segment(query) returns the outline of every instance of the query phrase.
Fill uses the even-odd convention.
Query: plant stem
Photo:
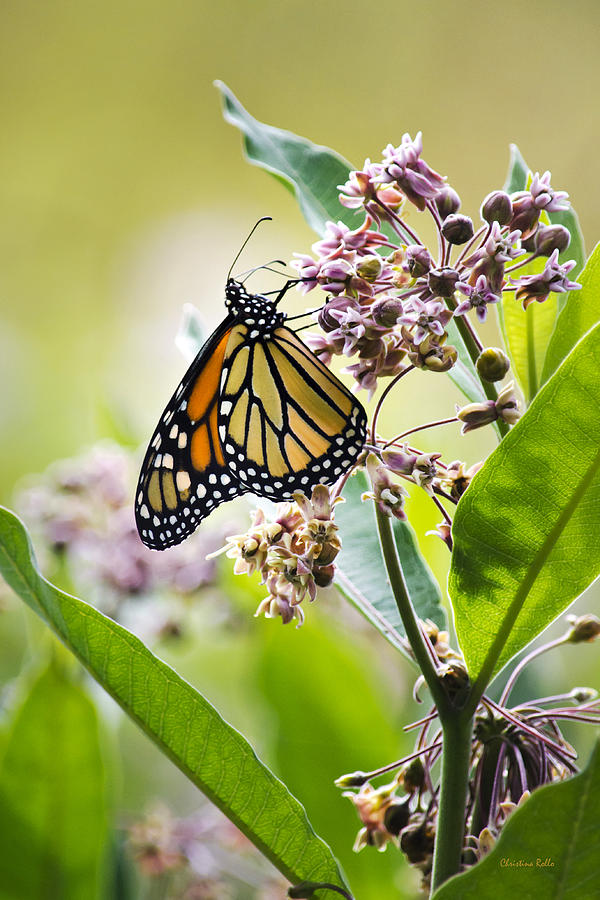
[[[399,560],[390,517],[386,516],[376,505],[375,510],[380,543],[387,572],[391,587],[402,621],[406,635],[416,660],[426,681],[433,699],[439,711],[449,709],[449,700],[438,678],[436,670],[425,642],[409,596],[408,591]]]
[[[469,778],[472,720],[457,710],[445,714],[442,720],[443,744],[440,796],[432,876],[432,894],[449,878],[460,871],[464,839],[465,815]]]
[[[463,316],[457,316],[453,320],[465,344],[467,350],[474,364],[481,352],[468,324]],[[488,399],[496,401],[499,396],[493,383],[480,379],[482,387]],[[508,435],[509,428],[508,424],[501,419],[497,419],[496,424],[502,437]],[[456,308],[456,304],[451,300],[447,300],[447,304],[450,309]]]

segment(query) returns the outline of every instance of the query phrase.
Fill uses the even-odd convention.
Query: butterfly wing
[[[225,462],[246,490],[277,500],[289,498],[297,489],[308,493],[313,485],[321,482],[332,483],[353,465],[365,442],[366,430],[366,414],[362,406],[347,389],[301,341],[291,330],[284,326],[277,327],[270,336],[251,342],[244,340],[243,326],[234,326],[225,364],[219,412],[219,429]]]
[[[219,399],[223,365],[233,328],[232,321],[228,317],[208,340],[190,367],[164,411],[152,438],[143,463],[136,496],[135,512],[138,531],[143,542],[150,548],[161,550],[183,541],[212,510],[221,503],[245,492],[248,488],[236,479],[223,456],[218,431]]]

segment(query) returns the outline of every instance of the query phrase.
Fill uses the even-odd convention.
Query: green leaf
[[[290,881],[315,880],[345,885],[344,879],[329,848],[314,832],[301,805],[259,759],[245,739],[225,721],[207,700],[147,649],[139,639],[82,601],[60,591],[44,579],[37,568],[27,534],[21,522],[9,511],[0,508],[0,571],[9,585],[55,632],[105,689],[156,744],[244,833]]]
[[[184,303],[182,311],[182,317],[178,331],[175,339],[175,343],[178,349],[183,355],[187,362],[191,363],[195,358],[205,342],[204,325],[203,317],[197,307],[190,303]]]
[[[338,199],[339,191],[337,186],[346,182],[353,166],[333,151],[287,131],[259,122],[246,111],[229,88],[219,80],[215,84],[222,94],[225,120],[239,128],[244,136],[244,147],[249,161],[269,171],[296,197],[306,221],[319,235],[323,235],[327,220],[341,221],[353,228],[357,226],[356,212],[342,206]]]
[[[73,681],[55,660],[36,679],[13,721],[0,770],[0,897],[4,900],[63,900],[91,900],[98,897],[107,830],[105,777],[95,707],[82,688]]]
[[[600,572],[600,378],[600,326],[595,327],[576,347],[535,399],[529,410],[490,456],[458,504],[453,529],[454,545],[448,589],[454,606],[457,633],[472,679],[479,677],[484,686],[496,671],[536,636],[589,585]]]
[[[313,143],[307,139],[258,121],[247,112],[228,87],[221,82],[215,82],[223,97],[225,119],[240,129],[244,137],[244,147],[249,160],[272,174],[296,196],[306,221],[322,237],[327,221],[341,221],[352,229],[358,225],[357,212],[340,205],[338,185],[347,181],[349,171],[356,168],[330,149]],[[468,399],[474,402],[486,399],[473,363],[455,325],[451,322],[448,330],[450,342],[458,349],[459,361],[448,374]]]
[[[543,304],[532,303],[525,312],[511,293],[505,295],[497,308],[501,326],[514,373],[528,402],[534,397],[543,381],[542,377],[547,349],[557,320],[557,316],[565,301],[565,295],[552,293]],[[552,224],[563,224],[571,232],[571,245],[560,256],[560,262],[576,259],[576,266],[571,275],[574,279],[583,266],[584,258],[583,240],[575,212],[570,209],[561,213],[549,213],[548,218]],[[526,189],[529,170],[516,145],[512,144],[510,150],[509,170],[505,184],[505,190],[510,193]],[[516,271],[516,276],[536,274],[542,271],[546,263],[546,258],[538,258]]]
[[[579,278],[582,288],[569,293],[565,305],[559,315],[545,359],[542,380],[546,381],[556,370],[575,344],[586,332],[600,321],[600,244],[597,244]]]
[[[378,630],[396,647],[405,653],[404,628],[391,589],[382,557],[372,503],[362,503],[361,495],[370,489],[365,471],[359,471],[348,480],[343,496],[347,502],[336,507],[336,523],[340,530],[342,548],[337,558],[336,584],[341,591]],[[441,628],[446,628],[446,616],[442,604],[439,586],[419,550],[414,532],[408,523],[393,519],[393,529],[400,560],[414,608],[421,619],[430,619]]]
[[[433,900],[498,900],[503,897],[587,900],[600,896],[598,881],[598,860],[600,856],[600,751],[597,745],[586,769],[569,780],[540,788],[520,807],[512,813],[492,851],[478,864],[466,872],[451,879],[434,894]]]

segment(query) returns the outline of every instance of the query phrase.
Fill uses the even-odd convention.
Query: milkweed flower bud
[[[457,271],[450,267],[439,267],[441,268],[430,269],[428,277],[428,285],[433,294],[440,297],[449,298],[453,294],[460,277]]]
[[[510,367],[510,361],[507,355],[501,348],[490,347],[483,350],[477,359],[476,366],[478,373],[483,380],[490,382],[494,382],[501,381],[509,371]]]
[[[590,613],[582,616],[571,615],[566,618],[572,626],[566,639],[570,643],[591,642],[600,635],[600,619]]]
[[[571,236],[569,230],[560,224],[547,226],[540,223],[534,235],[534,247],[538,255],[550,257],[556,249],[560,253],[567,249],[571,240]]]
[[[368,781],[369,775],[361,771],[357,771],[355,772],[346,774],[334,780],[334,785],[340,788],[360,788]]]
[[[389,833],[397,837],[400,833],[408,824],[411,813],[410,806],[410,798],[404,799],[397,797],[392,799],[384,814],[384,826]]]
[[[381,274],[383,267],[383,262],[380,256],[364,256],[360,261],[356,268],[356,271],[359,277],[370,283],[375,282]]]
[[[501,226],[507,225],[511,220],[513,214],[511,198],[505,191],[500,190],[496,190],[487,195],[482,204],[480,212],[481,219],[489,224],[496,222]]]
[[[570,697],[579,704],[583,704],[591,702],[598,696],[598,692],[593,689],[585,687],[576,687],[571,690]]]
[[[425,772],[423,764],[419,756],[409,763],[407,767],[401,772],[401,782],[404,789],[408,794],[412,794],[422,789],[425,783]]]
[[[396,324],[403,313],[403,304],[398,298],[385,298],[375,301],[371,307],[371,316],[376,324],[383,327],[390,328]]]
[[[458,211],[461,205],[460,197],[454,189],[446,184],[437,194],[434,201],[442,220],[444,220]]]
[[[416,244],[417,245],[407,245],[405,253],[405,264],[410,275],[415,279],[420,277],[427,273],[431,267],[432,261],[431,256],[428,250],[425,246]]]
[[[489,400],[487,401],[470,403],[457,411],[457,418],[464,423],[461,431],[462,435],[476,429],[487,425],[497,420],[498,416],[495,401]]]
[[[442,235],[453,245],[460,245],[466,243],[472,238],[474,233],[473,223],[469,216],[457,214],[450,214],[445,220],[441,228]]]
[[[400,839],[400,846],[407,858],[410,864],[422,866],[431,859],[433,852],[435,840],[435,826],[424,816],[416,819],[415,822],[409,825],[402,831]]]

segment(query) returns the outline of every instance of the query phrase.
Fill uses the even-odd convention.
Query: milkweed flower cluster
[[[258,607],[256,616],[263,614],[268,618],[281,617],[282,623],[287,624],[295,620],[298,627],[304,622],[304,613],[300,604],[307,597],[310,602],[315,599],[318,587],[328,587],[333,581],[335,570],[334,561],[341,547],[337,526],[334,522],[334,506],[341,498],[332,500],[329,488],[324,485],[316,485],[309,500],[302,492],[294,493],[294,503],[278,504],[273,518],[269,519],[261,508],[253,513],[251,528],[245,533],[226,537],[226,545],[211,556],[224,552],[235,561],[234,570],[236,574],[261,573],[261,582],[268,588],[268,594]]]
[[[365,214],[361,224],[353,229],[342,223],[327,222],[325,237],[313,245],[313,254],[297,254],[293,264],[302,280],[300,288],[304,293],[318,286],[332,297],[317,317],[323,333],[306,338],[313,350],[327,362],[335,355],[358,358],[347,368],[359,388],[372,395],[380,378],[396,375],[411,364],[433,372],[447,371],[456,363],[457,353],[448,340],[448,326],[454,317],[466,317],[473,311],[479,321],[485,321],[488,307],[499,303],[504,293],[513,292],[525,309],[532,301],[543,302],[551,292],[565,292],[580,287],[567,277],[575,262],[559,262],[559,253],[567,249],[571,236],[563,225],[548,225],[547,214],[568,209],[566,192],[552,189],[550,172],[532,174],[528,189],[510,194],[496,189],[485,198],[480,209],[481,225],[476,231],[472,219],[460,213],[460,196],[422,157],[423,145],[420,132],[413,141],[406,133],[398,146],[387,145],[379,162],[365,161],[362,171],[351,171],[347,183],[340,186],[340,204]],[[405,213],[411,207],[431,213],[438,233],[438,254],[431,252],[406,220]],[[539,256],[549,258],[542,273],[513,276],[517,270]]]
[[[163,805],[154,808],[142,818],[129,824],[126,830],[126,850],[146,884],[160,886],[161,896],[167,896],[172,900],[209,900],[214,897],[223,900],[234,900],[241,892],[251,900],[276,900],[283,895],[287,882],[277,874],[245,836],[214,807],[207,806],[186,817],[176,817]],[[242,859],[245,865],[232,867],[229,862],[231,853]]]
[[[492,848],[512,811],[540,786],[566,779],[577,771],[577,754],[562,734],[561,725],[566,722],[600,724],[600,702],[592,688],[577,687],[562,694],[534,699],[514,706],[507,703],[515,679],[534,658],[561,644],[591,642],[600,636],[600,621],[592,615],[566,617],[570,627],[562,637],[532,651],[513,672],[498,704],[484,695],[475,714],[471,745],[469,797],[465,815],[465,843],[463,851],[463,866],[470,866]],[[340,777],[335,783],[353,803],[361,823],[354,847],[357,852],[370,845],[381,851],[391,844],[402,850],[410,864],[421,871],[426,888],[429,884],[437,826],[442,732],[435,706],[426,716],[404,729],[418,733],[413,752],[403,759],[370,773],[356,772]],[[439,675],[459,691],[463,689],[466,672],[461,656],[450,647],[448,633],[440,631],[431,621],[420,624],[438,660]],[[392,781],[376,787],[372,783],[377,777],[396,771]]]
[[[128,451],[111,442],[95,446],[78,457],[58,461],[42,475],[33,478],[19,490],[14,504],[33,533],[44,564],[50,566],[53,560],[59,560],[77,590],[83,592],[102,610],[117,619],[127,621],[132,618],[137,625],[157,636],[177,633],[181,624],[173,616],[173,597],[185,598],[211,583],[215,576],[215,563],[206,559],[207,552],[220,538],[199,533],[167,554],[158,554],[147,549],[138,537],[131,505],[136,462]],[[145,599],[153,605],[147,617],[142,614]],[[169,601],[170,611],[160,612],[162,598]]]

